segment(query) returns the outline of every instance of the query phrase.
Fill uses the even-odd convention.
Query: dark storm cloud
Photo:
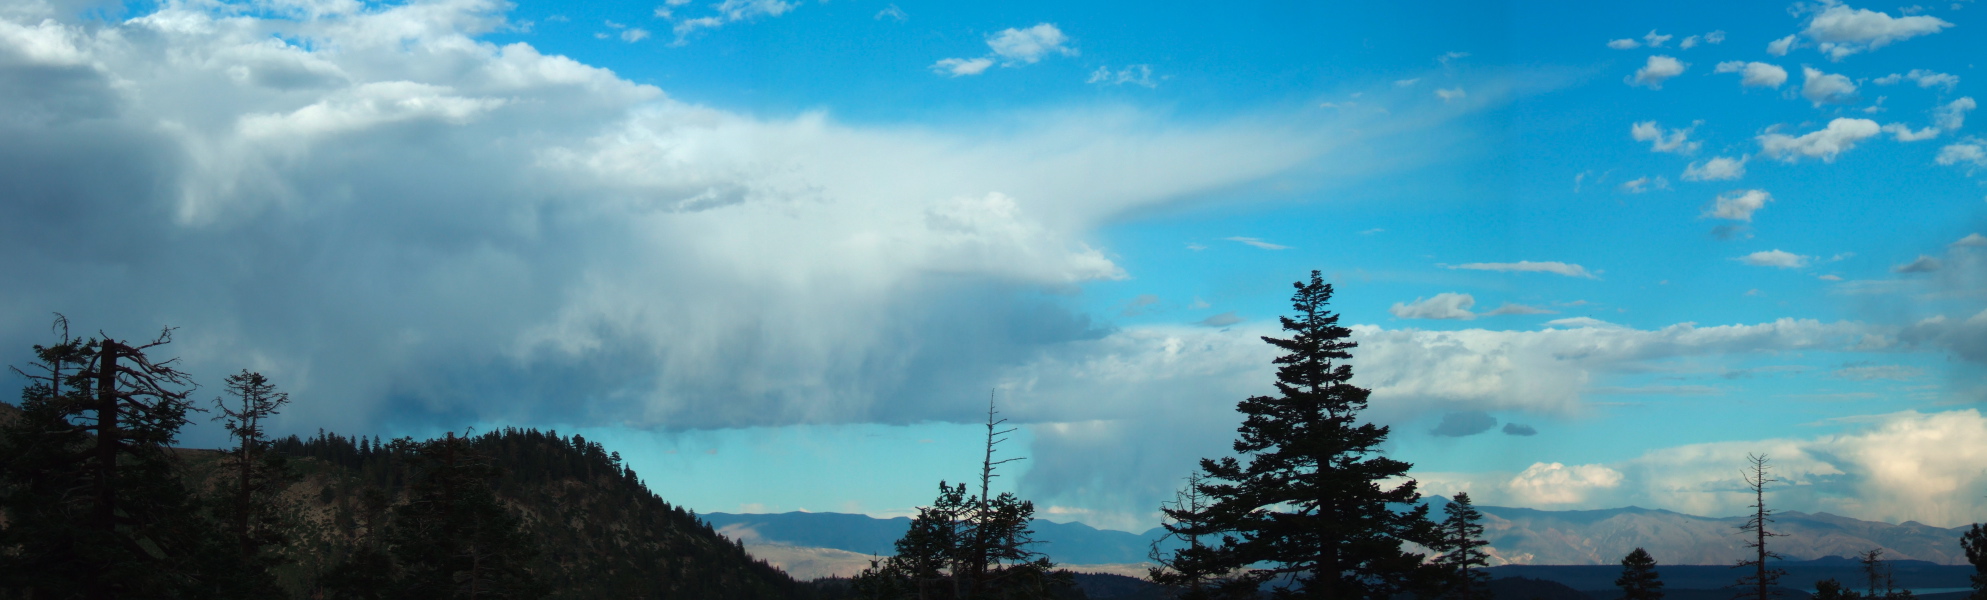
[[[1479,434],[1489,430],[1496,425],[1497,420],[1486,413],[1481,411],[1465,411],[1444,414],[1439,424],[1429,432],[1434,435],[1448,437],[1462,437]]]

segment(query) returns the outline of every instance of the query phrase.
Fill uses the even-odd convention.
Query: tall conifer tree
[[[1975,523],[1961,536],[1961,545],[1968,562],[1974,567],[1974,573],[1969,577],[1973,591],[1967,600],[1987,600],[1987,527]]]
[[[1639,547],[1621,559],[1622,575],[1614,582],[1622,591],[1622,600],[1661,600],[1664,594],[1662,590],[1664,585],[1656,568],[1657,563],[1647,551]]]
[[[1488,574],[1481,569],[1487,567],[1487,554],[1481,549],[1489,544],[1483,539],[1484,527],[1481,523],[1482,514],[1474,507],[1466,492],[1458,492],[1449,504],[1444,507],[1445,519],[1438,525],[1430,547],[1441,554],[1433,560],[1447,597],[1462,600],[1477,600],[1487,596]]]
[[[1315,270],[1308,281],[1294,283],[1293,314],[1280,320],[1289,338],[1262,338],[1285,353],[1277,359],[1277,396],[1254,396],[1237,405],[1245,417],[1232,448],[1240,458],[1203,459],[1201,469],[1208,479],[1198,488],[1210,501],[1202,517],[1224,532],[1215,568],[1244,572],[1226,585],[1230,591],[1245,592],[1270,584],[1280,597],[1380,600],[1401,592],[1422,569],[1422,556],[1404,549],[1404,541],[1428,541],[1431,527],[1414,481],[1404,478],[1411,464],[1379,454],[1389,428],[1359,421],[1370,391],[1352,384],[1350,330],[1338,324],[1339,316],[1325,309],[1334,291]]]
[[[1226,564],[1217,547],[1207,542],[1223,533],[1216,524],[1209,521],[1208,499],[1200,490],[1204,477],[1196,471],[1188,477],[1185,486],[1177,492],[1171,506],[1162,505],[1161,509],[1167,520],[1161,524],[1167,534],[1153,541],[1149,556],[1156,566],[1148,570],[1150,581],[1178,590],[1178,600],[1206,600],[1225,597],[1222,591],[1232,568]],[[1161,546],[1169,544],[1178,544],[1169,552]],[[1251,597],[1255,594],[1251,591],[1240,596]]]

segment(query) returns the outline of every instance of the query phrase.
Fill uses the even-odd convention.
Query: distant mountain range
[[[1493,564],[1534,565],[1614,565],[1633,548],[1643,547],[1665,565],[1729,565],[1743,555],[1739,517],[1712,518],[1634,507],[1600,510],[1563,511],[1481,506]],[[1788,536],[1774,540],[1773,549],[1794,561],[1849,556],[1882,547],[1885,559],[1949,565],[1965,563],[1958,541],[1962,528],[1941,528],[1914,522],[1895,524],[1860,520],[1824,513],[1810,514],[1790,511],[1777,514],[1776,530]],[[892,543],[908,529],[909,518],[879,519],[863,515],[797,512],[778,514],[707,513],[701,516],[720,532],[746,543],[834,549],[866,556],[894,554]],[[1147,561],[1150,545],[1164,533],[1160,528],[1141,533],[1097,529],[1080,523],[1056,523],[1038,520],[1034,523],[1041,550],[1060,563],[1082,565],[1138,563]],[[1446,499],[1431,498],[1437,512]]]
[[[717,532],[749,545],[768,544],[841,550],[864,556],[888,556],[895,553],[894,544],[909,528],[910,519],[905,517],[881,519],[858,514],[789,512],[778,514],[746,514],[706,513],[701,515]],[[1081,523],[1058,523],[1036,519],[1033,523],[1038,551],[1047,553],[1058,563],[1085,564],[1139,563],[1147,561],[1151,541],[1160,537],[1165,530],[1156,528],[1143,534],[1097,529]]]

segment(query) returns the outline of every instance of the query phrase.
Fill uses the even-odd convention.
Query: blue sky
[[[1184,4],[729,1],[581,3],[444,0],[409,2],[102,3],[10,0],[0,4],[0,180],[11,182],[0,211],[5,348],[43,341],[51,311],[124,338],[177,325],[177,350],[203,382],[246,367],[267,373],[297,398],[281,427],[399,435],[512,425],[581,432],[618,450],[667,498],[702,511],[832,510],[897,516],[930,499],[932,485],[972,474],[988,390],[1022,429],[1005,449],[1026,458],[1002,479],[1057,519],[1142,531],[1197,458],[1223,453],[1237,423],[1233,403],[1270,388],[1269,336],[1295,282],[1316,268],[1338,287],[1334,306],[1357,328],[1356,382],[1376,390],[1369,417],[1394,428],[1388,451],[1411,462],[1427,494],[1467,490],[1482,503],[1556,509],[1639,505],[1721,516],[1738,510],[1737,467],[1749,451],[1774,455],[1789,481],[1778,499],[1790,509],[1953,526],[1983,519],[1987,339],[1987,154],[1973,100],[1986,47],[1974,4],[1450,3],[1420,7],[1278,3],[1218,9]],[[221,432],[201,424],[187,442],[218,445]]]

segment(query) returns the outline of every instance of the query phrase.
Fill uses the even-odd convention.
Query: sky
[[[1739,470],[1749,452],[1769,455],[1781,480],[1769,498],[1784,509],[1953,526],[1987,519],[1987,148],[1977,111],[1987,7],[1974,3],[1478,2],[1205,4],[826,0],[101,2],[90,0],[0,0],[0,350],[20,366],[60,312],[79,330],[138,340],[175,326],[171,349],[212,398],[226,374],[255,369],[292,394],[277,431],[402,436],[513,426],[582,434],[619,452],[663,498],[703,512],[830,511],[902,516],[977,470],[989,399],[1015,427],[996,488],[1021,493],[1047,518],[1142,532],[1199,459],[1228,453],[1243,398],[1272,391],[1271,346],[1295,282],[1320,271],[1356,341],[1354,383],[1375,391],[1364,417],[1392,428],[1386,448],[1429,495],[1467,491],[1481,504],[1560,510],[1639,506],[1721,517],[1744,510]],[[199,415],[183,442],[220,447],[226,435]]]

